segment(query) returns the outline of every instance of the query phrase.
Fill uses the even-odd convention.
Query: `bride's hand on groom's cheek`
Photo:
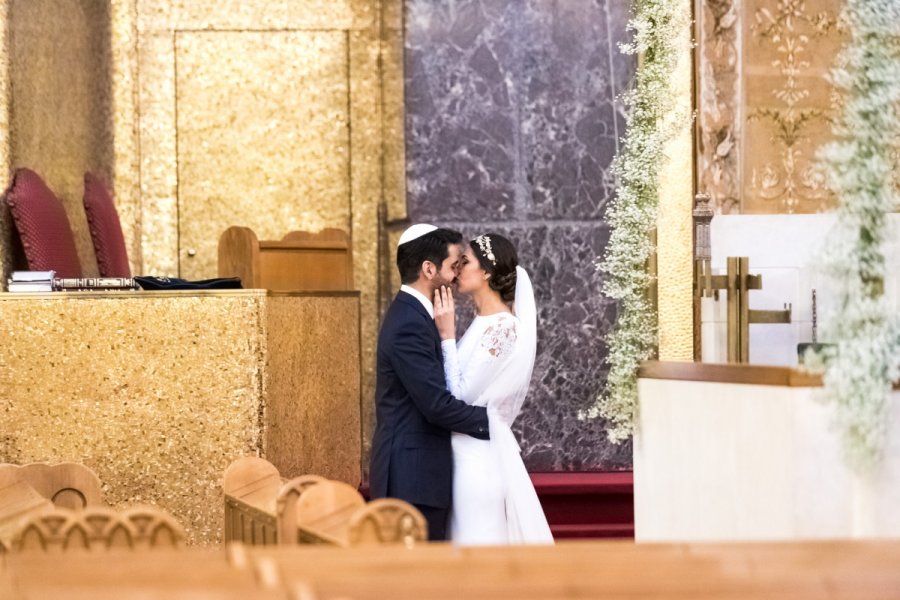
[[[439,289],[435,290],[434,305],[435,322],[439,333],[442,340],[455,339],[455,309],[454,302],[451,290],[445,286],[441,286]]]

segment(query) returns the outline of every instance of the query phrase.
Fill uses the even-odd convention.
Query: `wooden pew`
[[[254,457],[243,457],[233,462],[226,470],[223,477],[224,507],[224,543],[238,541],[253,545],[277,544],[277,520],[276,515],[277,497],[282,481],[277,469],[266,460]]]
[[[270,587],[265,575],[258,572],[255,564],[245,559],[241,564],[228,559],[222,550],[196,549],[186,550],[163,549],[141,553],[138,560],[135,553],[110,551],[102,554],[91,552],[66,554],[64,561],[58,556],[39,553],[12,555],[7,559],[6,568],[0,567],[0,598],[7,600],[55,599],[78,600],[114,599],[120,600],[157,598],[191,600],[199,598],[204,600],[289,599],[286,589]]]
[[[528,600],[573,598],[708,599],[883,599],[900,598],[900,542],[819,542],[784,544],[671,544],[646,545],[624,542],[566,542],[556,546],[456,548],[448,544],[427,544],[408,549],[401,547],[338,548],[320,545],[229,547],[228,553],[196,550],[154,552],[138,562],[121,554],[75,555],[63,562],[46,554],[11,556],[0,570],[0,597],[11,600],[30,598],[144,598],[148,597],[263,598],[290,598],[296,600],[464,598],[471,599],[491,598]]]
[[[253,555],[274,562],[286,588],[321,600],[330,599],[500,598],[517,599],[544,598],[768,598],[780,599],[809,598],[900,598],[900,543],[890,542],[788,545],[771,544],[720,546],[646,546],[627,543],[574,543],[545,548],[538,547],[454,549],[445,545],[430,545],[405,552],[390,548],[371,551],[316,552],[300,549],[275,554],[254,548]]]
[[[235,460],[226,470],[223,479],[225,502],[224,542],[240,542],[251,545],[326,544],[340,546],[402,544],[410,546],[427,540],[427,524],[423,516],[412,506],[399,500],[381,499],[367,504],[355,488],[344,483],[308,474],[283,483],[276,468],[267,461],[252,456]]]

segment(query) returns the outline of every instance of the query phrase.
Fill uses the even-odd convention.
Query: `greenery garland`
[[[883,248],[887,232],[886,216],[899,204],[896,183],[898,141],[900,137],[900,2],[896,0],[848,0],[841,17],[849,34],[849,43],[842,51],[831,77],[843,107],[833,127],[836,140],[819,152],[830,187],[838,197],[837,222],[829,237],[824,269],[835,281],[838,294],[836,312],[828,318],[826,334],[837,345],[824,376],[826,398],[836,409],[835,420],[841,431],[846,458],[852,467],[864,470],[876,466],[883,451],[892,381],[897,378],[900,361],[897,320],[884,295],[885,259]]]
[[[679,43],[691,24],[690,3],[683,0],[635,0],[628,29],[634,32],[632,43],[620,45],[622,53],[640,55],[634,88],[623,95],[623,100],[630,108],[626,118],[626,133],[621,150],[613,162],[612,169],[618,180],[617,195],[606,212],[611,229],[611,236],[604,256],[596,262],[598,270],[607,276],[603,284],[603,293],[618,302],[619,310],[616,325],[607,338],[610,369],[606,388],[593,406],[580,416],[590,418],[601,417],[608,421],[607,435],[611,441],[617,442],[628,438],[633,432],[637,394],[637,371],[641,362],[653,356],[657,343],[657,315],[648,295],[651,278],[646,264],[655,249],[651,236],[656,226],[659,191],[659,175],[665,160],[664,148],[690,115],[678,113],[671,83],[678,59]]]

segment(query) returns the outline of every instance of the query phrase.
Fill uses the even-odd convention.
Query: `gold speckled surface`
[[[112,180],[114,196],[127,247],[132,273],[139,273],[142,265],[139,143],[136,99],[134,94],[137,78],[137,15],[135,2],[110,2],[110,45],[111,63],[110,68],[113,105],[115,109],[112,114],[113,151]]]
[[[10,173],[10,147],[11,139],[9,127],[10,82],[9,63],[9,26],[0,27],[0,173]],[[11,215],[8,210],[0,210],[0,277],[0,281],[5,281],[13,266],[13,260],[11,243],[12,229],[13,225]],[[9,0],[0,0],[0,15],[8,15]],[[1,186],[5,189],[8,183],[4,181]]]
[[[9,0],[7,18],[9,49],[10,113],[9,117],[10,159],[12,167],[28,167],[38,172],[63,203],[73,229],[78,255],[86,276],[97,275],[96,261],[82,203],[84,171],[91,170],[108,177],[112,166],[110,115],[112,104],[109,86],[108,4],[89,0]]]
[[[138,67],[140,75],[138,88],[140,152],[140,182],[142,267],[141,272],[158,275],[178,275],[178,220],[176,155],[174,39],[172,33],[151,34],[138,33]]]
[[[360,482],[360,407],[359,340],[357,335],[337,335],[337,332],[357,331],[359,323],[359,297],[332,298],[329,302],[307,297],[273,297],[268,299],[267,358],[265,393],[270,400],[266,412],[266,455],[284,478],[312,473],[356,485]]]
[[[354,287],[360,291],[361,317],[362,394],[365,403],[374,397],[375,379],[375,349],[379,319],[378,308],[378,291],[379,279],[378,256],[379,208],[381,197],[381,160],[354,160],[351,164],[351,180]],[[354,156],[380,158],[382,154],[382,114],[378,79],[370,74],[377,73],[381,39],[377,30],[350,31],[350,66],[351,98],[356,99],[350,104],[351,132],[351,151]]]
[[[348,130],[347,32],[338,31],[301,31],[297,32],[184,32],[176,35],[176,99],[180,232],[181,276],[191,279],[215,276],[217,272],[217,244],[220,234],[232,224],[251,227],[259,239],[280,239],[291,230],[318,231],[327,227],[349,229]],[[197,251],[195,256],[187,254],[188,248]]]
[[[7,44],[0,47],[0,164],[18,148],[35,149],[39,138],[26,129],[4,126],[4,117],[14,124],[16,115],[4,111],[31,103],[29,111],[66,117],[68,129],[45,125],[47,132],[73,134],[40,156],[48,161],[48,182],[62,197],[73,218],[81,255],[89,273],[96,268],[80,204],[82,171],[90,166],[111,177],[134,272],[161,275],[179,275],[188,246],[178,236],[208,216],[201,207],[191,217],[184,193],[203,195],[207,183],[215,186],[222,196],[209,201],[235,205],[238,214],[253,214],[255,205],[243,195],[245,181],[228,173],[242,158],[237,150],[224,165],[202,155],[186,167],[178,161],[199,148],[181,146],[185,140],[204,142],[177,111],[189,108],[178,85],[180,69],[190,62],[193,42],[205,36],[244,40],[265,37],[257,52],[239,52],[227,47],[225,55],[194,63],[212,82],[255,65],[270,65],[265,74],[287,94],[285,80],[300,66],[272,60],[311,46],[297,40],[343,36],[343,62],[326,52],[323,57],[339,74],[322,69],[322,82],[343,80],[346,123],[344,149],[349,128],[349,154],[339,185],[345,194],[321,195],[322,185],[301,199],[298,189],[292,210],[328,215],[341,214],[353,240],[355,287],[360,288],[361,390],[367,406],[374,392],[374,349],[385,283],[379,236],[382,216],[396,220],[404,217],[402,0],[277,0],[262,2],[207,0],[127,0],[107,3],[90,0],[0,0],[0,15],[28,14],[28,19],[8,19],[2,35],[16,34],[33,49],[28,61],[10,61]],[[285,143],[268,143],[256,153],[279,164],[277,176],[296,186],[304,177],[298,156],[289,172]],[[277,237],[292,226],[294,213],[256,208],[259,226]],[[0,220],[0,260],[7,274],[10,254],[9,224]],[[87,40],[109,42],[97,50],[100,61],[83,63]],[[85,114],[102,121],[97,139],[86,139]],[[282,98],[279,120],[296,119],[294,99]],[[25,76],[27,96],[14,95],[8,84]],[[72,157],[84,159],[87,148],[94,163],[72,167]],[[46,78],[49,93],[36,94],[38,77]],[[309,151],[327,156],[329,143],[320,143]],[[241,137],[258,139],[261,129],[255,125]],[[262,105],[277,99],[263,87]],[[86,113],[88,98],[103,108]],[[181,54],[176,54],[176,40],[182,40]],[[95,94],[83,92],[99,85]],[[28,23],[20,31],[15,24]]]
[[[370,27],[377,9],[377,3],[367,0],[257,0],[250,2],[243,0],[137,0],[141,31],[191,30],[220,30],[327,29],[346,29]]]
[[[388,221],[403,220],[407,218],[405,158],[405,141],[404,83],[403,64],[404,49],[403,34],[403,0],[382,0],[382,33],[381,38],[383,78],[383,85],[384,161],[384,199]]]
[[[379,318],[379,214],[400,218],[405,214],[405,181],[403,139],[402,0],[288,0],[261,2],[206,0],[136,0],[137,39],[136,126],[139,131],[141,272],[199,277],[215,276],[214,259],[201,258],[200,244],[213,249],[228,217],[245,219],[250,214],[261,238],[279,238],[291,228],[337,226],[350,230],[353,245],[354,286],[360,290],[362,379],[363,398],[374,394],[374,348]],[[340,77],[345,84],[341,105],[349,114],[349,153],[344,156],[331,128],[315,139],[290,93],[292,80],[298,73],[308,77],[317,99],[328,99]],[[207,135],[193,117],[209,125],[218,124],[208,107],[200,105],[224,80],[255,71],[256,78],[249,82],[259,101],[241,103],[246,118],[235,127],[229,123]],[[330,39],[342,35],[347,45],[341,62],[330,52],[308,55],[312,40]],[[272,135],[271,120],[299,126],[304,135],[288,141]],[[202,144],[219,144],[238,138],[233,150],[221,161]],[[116,95],[116,114],[125,129],[128,99],[125,93]],[[280,195],[290,198],[260,211],[257,199]],[[311,157],[323,171],[309,181],[306,160]],[[246,169],[264,159],[269,171],[246,176]],[[263,175],[267,180],[261,193],[245,193]],[[208,52],[213,44],[228,46],[220,56]],[[130,155],[116,153],[117,173]],[[113,11],[113,18],[128,20],[128,11]],[[249,140],[260,140],[249,156],[245,155]],[[122,22],[112,24],[113,32],[129,30]],[[188,65],[194,69],[195,78],[183,74]],[[196,261],[188,257],[188,249],[197,250]],[[338,181],[336,166],[346,165]],[[390,205],[382,214],[379,207],[387,201]],[[330,100],[319,105],[336,107]]]
[[[660,176],[660,197],[657,234],[658,256],[659,359],[693,361],[693,267],[692,258],[693,154],[690,122],[685,122],[678,135],[669,144],[665,154],[670,157]],[[679,60],[673,80],[679,106],[687,115],[691,109],[691,51],[689,32],[685,30],[680,46]]]
[[[33,298],[3,293],[0,302],[0,462],[79,461],[96,471],[103,483],[105,500],[116,507],[142,502],[156,504],[173,514],[185,526],[191,543],[207,544],[221,541],[222,500],[220,476],[234,458],[263,451],[268,416],[278,415],[284,430],[305,430],[291,419],[299,418],[298,397],[290,388],[301,390],[305,414],[322,423],[331,411],[327,403],[338,397],[342,407],[334,427],[352,426],[353,384],[339,384],[353,357],[347,353],[337,375],[320,362],[313,373],[284,373],[277,371],[310,356],[334,337],[333,325],[353,316],[356,297],[300,296],[267,297],[263,290],[248,290],[229,293],[148,293],[45,295]],[[269,456],[277,463],[305,452],[311,457],[301,466],[358,482],[359,444],[352,431],[347,436],[298,439],[285,436]],[[357,344],[352,327],[342,343]],[[333,351],[350,352],[339,344]]]

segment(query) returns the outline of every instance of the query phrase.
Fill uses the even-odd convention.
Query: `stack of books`
[[[55,278],[55,271],[15,271],[8,279],[8,291],[13,293],[28,292],[79,291],[100,291],[131,290],[140,289],[133,278],[101,277],[81,278]]]
[[[8,291],[12,293],[25,292],[49,292],[53,291],[53,284],[55,271],[14,271],[8,279]]]

